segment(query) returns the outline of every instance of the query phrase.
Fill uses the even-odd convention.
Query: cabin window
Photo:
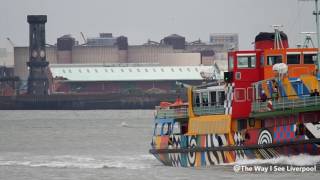
[[[229,56],[229,71],[232,71],[234,67],[234,61],[233,56]]]
[[[224,105],[225,96],[225,92],[223,91],[218,91],[218,99],[219,97],[218,101],[219,105]]]
[[[238,68],[255,68],[256,66],[256,57],[254,56],[238,56],[237,59],[237,64]]]
[[[210,94],[211,106],[215,106],[217,103],[217,99],[216,92],[214,91],[212,92],[210,92]]]
[[[198,93],[196,93],[194,97],[195,97],[194,102],[195,106],[199,107],[200,105],[200,94]]]
[[[288,54],[287,57],[287,64],[300,64],[300,54]]]
[[[242,88],[236,88],[235,91],[235,101],[245,101],[246,99],[246,89]]]
[[[247,129],[247,120],[245,119],[242,119],[238,120],[238,129],[239,131],[243,129]]]
[[[267,56],[267,65],[273,65],[278,63],[282,63],[282,56],[280,55],[276,56]]]
[[[208,106],[208,93],[207,92],[203,92],[201,93],[202,101],[202,106]]]
[[[180,123],[179,122],[175,122],[172,128],[172,133],[175,134],[181,134]]]
[[[314,64],[314,63],[317,59],[317,55],[315,54],[304,54],[304,64]]]

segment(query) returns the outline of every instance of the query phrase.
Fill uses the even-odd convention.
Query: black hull
[[[230,146],[230,145],[221,147],[193,148],[165,149],[151,149],[149,152],[165,165],[169,166],[188,167],[213,166],[211,165],[226,164],[236,162],[237,160],[258,159],[269,159],[276,158],[282,156],[290,156],[302,154],[316,155],[320,155],[320,139],[313,139],[309,140],[301,140],[292,142],[278,143],[272,144],[250,145],[246,146],[244,145],[236,146],[238,145]]]
[[[176,94],[169,94],[164,95],[160,94],[151,94],[153,95],[145,94],[143,95],[125,94],[64,94],[53,94],[55,95],[41,96],[22,95],[20,96],[0,96],[0,109],[3,110],[83,110],[106,109],[154,109],[154,107],[160,103],[161,99],[166,99],[173,102],[179,96]]]

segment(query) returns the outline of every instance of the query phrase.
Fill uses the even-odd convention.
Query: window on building
[[[114,72],[113,69],[109,70],[113,73]]]
[[[137,72],[140,72],[140,69],[137,69]]]
[[[156,72],[156,70],[157,69],[153,68],[153,72]]]
[[[124,69],[121,69],[121,72],[124,72]]]
[[[198,72],[199,71],[198,68],[195,68],[195,71]]]
[[[98,70],[96,69],[95,68],[95,72],[98,73]]]
[[[87,72],[90,73],[90,70],[88,69],[87,68]]]
[[[240,68],[255,68],[256,66],[256,56],[238,56],[237,59],[237,67]]]
[[[171,68],[171,71],[174,72],[174,68]]]
[[[287,57],[287,64],[300,64],[300,54],[288,54]]]
[[[82,73],[81,69],[77,70],[80,72],[78,73]]]
[[[145,72],[148,72],[148,69],[145,69]]]
[[[180,68],[179,67],[179,71],[182,72],[182,69]]]
[[[130,67],[129,72],[132,72],[132,69]]]
[[[67,72],[63,69],[62,72],[65,73]]]
[[[71,73],[72,73],[71,69],[69,69],[68,72]]]
[[[164,72],[164,70],[165,69],[161,68],[161,72]]]
[[[191,71],[190,68],[187,68],[187,71],[190,72]]]
[[[106,70],[105,68],[105,72],[108,72],[107,68]]]
[[[276,55],[278,56],[267,56],[267,65],[273,65],[278,63],[282,63],[282,56],[280,55]]]
[[[317,59],[317,54],[304,54],[304,64],[314,64],[314,63]]]

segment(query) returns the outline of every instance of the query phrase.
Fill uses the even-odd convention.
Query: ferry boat
[[[276,28],[275,33],[261,33],[256,36],[254,50],[242,51],[233,51],[228,53],[228,72],[225,72],[223,80],[216,80],[197,86],[182,85],[188,89],[188,104],[183,103],[163,106],[156,107],[153,135],[150,152],[165,165],[171,166],[192,167],[208,166],[225,163],[230,163],[243,159],[269,159],[281,156],[289,156],[301,154],[320,155],[320,98],[319,94],[320,84],[320,76],[316,66],[318,49],[305,47],[299,48],[289,48],[287,36]]]

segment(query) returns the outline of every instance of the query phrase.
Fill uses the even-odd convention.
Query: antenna
[[[273,26],[275,32],[274,45],[274,49],[283,49],[283,45],[279,29],[281,29],[279,28],[284,26],[282,25],[272,25],[272,28]]]
[[[316,34],[316,32],[302,32],[300,33],[305,35],[305,42],[304,40],[303,46],[304,48],[308,48],[310,43],[311,43],[311,47],[315,48],[313,41],[311,37],[311,34]]]

